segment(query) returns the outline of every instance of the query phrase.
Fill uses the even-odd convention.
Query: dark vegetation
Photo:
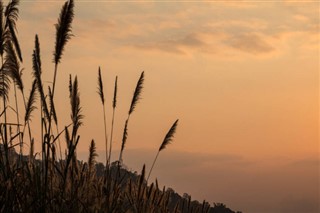
[[[178,124],[178,120],[174,122],[163,140],[150,170],[147,175],[144,165],[140,175],[127,171],[122,162],[127,138],[130,118],[136,107],[142,91],[144,79],[144,72],[142,72],[135,89],[124,127],[121,149],[118,161],[111,163],[111,156],[114,120],[117,103],[117,76],[115,80],[114,95],[112,103],[113,113],[111,121],[110,136],[108,134],[103,85],[100,67],[98,71],[98,93],[100,97],[104,114],[104,128],[106,159],[106,165],[96,162],[97,155],[95,141],[91,141],[89,148],[89,154],[87,162],[82,162],[77,159],[76,149],[80,139],[78,132],[83,120],[80,102],[80,95],[77,77],[69,77],[69,93],[71,112],[71,124],[66,125],[62,131],[55,133],[54,128],[58,129],[57,125],[58,119],[55,108],[55,88],[59,65],[66,45],[72,36],[71,29],[74,13],[74,0],[69,0],[63,5],[56,26],[56,39],[53,57],[54,69],[53,83],[46,89],[43,83],[40,44],[39,36],[35,35],[35,46],[32,54],[33,70],[33,84],[28,96],[26,96],[22,78],[22,55],[17,36],[16,23],[18,19],[18,0],[11,0],[5,7],[0,0],[0,52],[1,58],[0,83],[1,112],[0,137],[0,212],[146,212],[202,212],[229,213],[233,212],[223,204],[217,203],[210,207],[208,202],[192,201],[190,196],[186,194],[182,197],[169,188],[160,189],[157,181],[148,185],[148,179],[159,155],[173,139]],[[31,116],[39,107],[41,123],[41,129],[37,130],[41,135],[40,141],[36,141],[31,133]],[[16,122],[12,123],[7,122],[8,109],[12,109],[16,116]],[[65,156],[58,158],[62,153],[60,139],[65,141],[66,145]],[[34,150],[34,143],[41,143],[41,151],[36,154]],[[13,88],[14,100],[9,100],[9,88]],[[19,103],[24,105],[24,112],[19,112],[18,107]],[[23,154],[27,143],[29,148],[27,155]],[[21,93],[22,100],[18,99],[17,93]],[[22,114],[24,119],[20,120]]]

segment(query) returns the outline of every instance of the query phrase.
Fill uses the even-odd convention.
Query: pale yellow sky
[[[161,153],[152,178],[158,177],[161,183],[176,189],[180,193],[187,192],[197,199],[205,199],[211,202],[224,202],[233,209],[245,212],[307,212],[319,212],[319,17],[319,1],[216,1],[212,2],[172,1],[161,2],[151,1],[138,2],[132,1],[80,1],[75,1],[76,7],[73,28],[74,36],[67,45],[59,69],[56,93],[56,102],[60,129],[70,123],[68,93],[68,74],[78,75],[84,119],[78,151],[81,158],[86,159],[88,146],[92,138],[96,140],[103,160],[104,140],[102,110],[97,92],[97,66],[101,66],[107,95],[108,117],[111,118],[111,105],[114,77],[119,75],[119,91],[115,130],[114,156],[118,156],[124,123],[138,77],[144,69],[146,78],[142,98],[130,120],[129,133],[124,159],[129,168],[140,171],[144,162],[149,168],[153,157],[169,127],[178,117],[180,121],[175,139],[168,149]],[[35,34],[39,34],[43,66],[43,77],[45,81],[52,81],[53,72],[52,55],[54,47],[55,30],[54,25],[64,1],[21,1],[20,19],[17,25],[23,54],[25,71],[23,77],[28,91],[31,84],[31,57]],[[38,126],[37,115],[33,116],[33,125]],[[309,209],[301,210],[307,204]]]

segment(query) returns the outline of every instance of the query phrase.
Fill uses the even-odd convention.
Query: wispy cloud
[[[171,53],[192,55],[200,53],[212,55],[212,54],[221,57],[226,57],[226,55],[240,55],[235,50],[257,56],[261,55],[265,55],[274,52],[277,48],[269,43],[270,39],[277,40],[276,38],[268,37],[255,33],[233,34],[210,32],[203,33],[199,32],[194,32],[189,34],[188,34],[181,38],[174,38],[162,41],[144,42],[131,45],[134,47],[146,51],[158,51]]]
[[[275,48],[265,40],[262,37],[262,36],[255,33],[247,33],[249,34],[236,35],[231,37],[225,42],[232,47],[241,51],[253,54],[260,54],[273,52]]]
[[[251,1],[241,0],[236,1],[232,0],[221,0],[223,1],[218,1],[217,4],[227,7],[231,7],[239,9],[250,9],[254,8],[258,6],[257,2],[252,1],[251,3]]]
[[[148,50],[155,51],[153,50],[158,50],[166,52],[182,54],[186,54],[189,48],[190,49],[199,49],[206,46],[207,44],[196,35],[198,34],[189,34],[181,38],[174,39],[170,39],[157,42],[149,42],[137,44],[133,44],[133,46],[139,49]]]
[[[104,49],[112,47],[120,48],[119,51],[128,50],[148,52],[154,52],[174,54],[181,56],[190,56],[202,54],[229,59],[252,57],[270,57],[281,54],[285,54],[289,51],[286,47],[296,42],[292,37],[287,40],[282,40],[280,35],[286,33],[314,31],[318,33],[319,25],[317,18],[307,13],[305,9],[298,9],[297,4],[287,3],[274,3],[262,4],[245,1],[234,3],[234,1],[220,1],[216,3],[205,2],[195,5],[186,4],[146,3],[128,3],[124,4],[112,3],[92,3],[78,2],[77,12],[81,15],[75,18],[74,32],[78,38],[77,42],[83,46],[84,43],[92,49],[96,50],[95,45],[99,41],[99,47]],[[31,19],[46,14],[52,14],[59,10],[60,4],[54,3],[23,3],[25,17]],[[263,15],[267,10],[273,10],[275,18],[269,18]],[[240,16],[245,9],[250,15]],[[286,12],[282,14],[279,7],[286,8]],[[46,22],[55,24],[56,18]],[[88,9],[98,7],[95,13]],[[57,9],[50,12],[52,5]],[[92,34],[96,38],[91,41]],[[303,45],[311,48],[313,45]],[[307,4],[308,9],[313,5]],[[307,42],[309,37],[302,41]],[[258,10],[262,15],[257,15]]]

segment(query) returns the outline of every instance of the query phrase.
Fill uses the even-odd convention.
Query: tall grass
[[[164,139],[161,145],[160,146],[155,158],[152,165],[148,175],[147,180],[148,181],[154,166],[156,161],[158,157],[160,152],[165,149],[168,144],[172,141],[177,128],[178,122],[180,120],[176,120],[169,130]]]
[[[72,38],[72,23],[74,15],[74,0],[69,0],[63,5],[56,26],[56,37],[53,61],[54,65],[53,84],[46,89],[43,84],[40,42],[39,36],[35,34],[34,49],[32,53],[33,72],[32,70],[33,81],[28,98],[25,98],[21,71],[22,57],[16,29],[16,21],[18,21],[18,0],[11,0],[5,8],[0,0],[0,52],[1,58],[0,81],[0,97],[2,102],[0,132],[0,212],[156,212],[208,212],[209,206],[205,201],[201,210],[191,206],[184,207],[185,199],[181,199],[172,209],[170,198],[172,192],[165,189],[160,190],[157,182],[148,186],[148,179],[159,154],[172,140],[178,124],[178,119],[171,127],[158,151],[147,179],[145,179],[146,169],[144,165],[139,178],[133,175],[122,167],[124,149],[127,141],[130,116],[134,112],[141,97],[144,80],[144,72],[141,73],[136,86],[124,126],[122,143],[118,162],[111,163],[111,156],[116,108],[117,104],[117,87],[118,77],[115,78],[114,93],[112,104],[112,121],[107,120],[105,110],[106,108],[102,76],[100,68],[98,74],[98,91],[102,104],[104,116],[104,133],[106,144],[106,164],[101,175],[101,169],[96,161],[96,144],[94,139],[90,142],[88,161],[84,162],[77,160],[77,147],[81,138],[78,131],[82,124],[84,117],[82,111],[79,84],[77,76],[69,78],[69,92],[71,119],[70,124],[66,124],[63,130],[55,134],[51,127],[58,124],[58,116],[56,112],[54,103],[56,99],[55,92],[57,81],[58,66],[61,62],[66,43]],[[16,107],[16,122],[11,123],[7,122],[7,111],[11,103],[8,96],[10,87],[18,88],[14,91]],[[40,110],[41,129],[31,129],[30,123],[36,110]],[[64,156],[57,157],[57,143],[60,139],[65,141],[66,147]],[[18,100],[17,91],[21,92],[25,108],[24,112],[18,111]],[[31,130],[41,135],[40,141],[35,141],[31,134]],[[41,149],[39,153],[35,153],[34,143],[41,143]],[[27,157],[22,152],[24,144],[28,144],[29,150]],[[24,138],[25,128],[28,128],[29,142]],[[20,156],[16,154],[14,147],[20,145]],[[108,138],[107,122],[110,122],[110,138]],[[24,117],[23,122],[18,118]]]
[[[99,66],[98,75],[98,93],[100,97],[103,109],[104,123],[104,127],[105,145],[106,163],[107,167],[109,163],[108,152],[108,141],[107,128],[106,119],[105,102],[105,98],[104,94],[103,83],[101,74],[101,70]]]
[[[128,135],[128,126],[131,114],[132,114],[135,109],[138,102],[140,98],[142,91],[144,80],[144,70],[141,74],[136,86],[131,103],[128,113],[128,116],[125,122],[125,124],[123,134],[121,149],[119,156],[119,162],[123,163],[122,162],[122,157],[123,153],[126,143]]]

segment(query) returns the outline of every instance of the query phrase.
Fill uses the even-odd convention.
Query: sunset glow
[[[87,160],[89,144],[93,138],[96,142],[100,161],[105,162],[103,114],[97,89],[98,69],[100,65],[105,86],[108,132],[111,124],[114,79],[118,75],[118,103],[115,118],[115,125],[113,161],[118,159],[124,127],[135,86],[141,72],[145,70],[145,82],[141,98],[130,120],[127,143],[124,153],[124,162],[129,169],[140,172],[144,162],[148,171],[166,133],[175,120],[179,118],[179,125],[173,141],[160,155],[150,179],[157,178],[160,184],[172,188],[180,194],[187,193],[194,199],[225,203],[229,208],[247,213],[279,213],[283,212],[312,213],[320,212],[319,125],[319,1],[313,1],[171,1],[90,1],[76,0],[74,21],[72,29],[73,36],[66,47],[59,69],[55,98],[60,130],[71,122],[68,91],[69,75],[78,77],[82,110],[84,119],[79,131],[81,138],[76,152],[81,160]],[[30,90],[32,82],[32,54],[35,34],[39,35],[42,58],[43,80],[47,86],[51,84],[54,70],[53,55],[55,36],[55,24],[63,1],[40,1],[21,1],[19,20],[17,24],[18,36],[24,58],[23,75],[26,91]],[[40,126],[37,112],[32,119],[31,125]],[[35,142],[36,149],[40,149],[39,143]],[[35,131],[34,136],[41,135]]]

